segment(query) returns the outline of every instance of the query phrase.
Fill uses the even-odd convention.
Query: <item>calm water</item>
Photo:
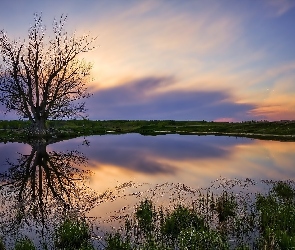
[[[155,184],[167,182],[182,183],[192,187],[208,186],[210,182],[221,176],[229,178],[281,179],[295,179],[295,142],[262,141],[245,138],[206,136],[182,136],[178,135],[150,136],[143,136],[136,134],[128,134],[124,135],[112,135],[87,137],[89,146],[84,142],[84,138],[79,138],[54,144],[48,146],[49,151],[79,150],[88,158],[88,169],[95,173],[91,180],[91,187],[99,191],[103,191],[114,186],[131,180],[138,183],[147,182]],[[24,150],[22,145],[17,147],[12,144],[8,150],[11,158],[16,158],[15,151]],[[4,155],[8,157],[8,153]]]
[[[124,135],[114,135],[94,136],[69,140],[47,145],[35,142],[28,144],[14,143],[0,144],[0,156],[1,206],[0,210],[3,229],[18,234],[28,234],[31,229],[42,231],[50,230],[51,224],[44,228],[46,221],[57,221],[58,216],[70,210],[76,213],[85,213],[92,218],[95,223],[102,228],[109,228],[102,221],[107,222],[115,210],[119,214],[127,211],[133,211],[129,204],[135,204],[140,199],[146,197],[152,197],[162,204],[168,204],[171,200],[171,194],[167,196],[168,192],[175,192],[180,185],[193,189],[209,187],[215,179],[221,178],[242,180],[248,178],[257,180],[266,179],[281,180],[290,179],[295,180],[295,142],[262,141],[244,138],[209,136],[187,136],[174,135],[152,136],[142,136],[138,134],[128,134]],[[34,226],[26,224],[25,220],[33,221]],[[105,192],[105,196],[98,196]]]

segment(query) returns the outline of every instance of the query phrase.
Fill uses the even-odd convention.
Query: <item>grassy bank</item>
[[[127,120],[91,121],[90,120],[70,120],[66,121],[48,121],[47,126],[50,130],[49,137],[66,138],[73,138],[79,136],[99,135],[110,134],[138,133],[144,135],[178,134],[189,135],[218,135],[235,136],[270,140],[289,141],[295,141],[295,122],[286,121],[276,122],[259,122],[253,121],[237,123],[219,122],[193,121],[154,120],[150,121],[138,120],[139,121]],[[28,138],[26,131],[30,124],[26,121],[0,121],[0,141],[17,141],[24,140]]]
[[[208,193],[199,193],[190,205],[178,203],[171,209],[157,206],[153,201],[146,199],[142,200],[135,208],[134,212],[125,218],[120,228],[105,233],[103,239],[100,240],[100,249],[113,250],[187,250],[202,249],[206,250],[215,249],[223,250],[230,249],[244,250],[249,249],[295,249],[295,193],[294,182],[268,182],[270,189],[264,194],[256,194],[252,200],[237,197],[234,193],[224,190],[218,194]],[[90,224],[83,218],[71,218],[67,217],[54,229],[53,240],[54,244],[53,249],[98,249],[92,240],[93,234]],[[13,247],[18,250],[35,249],[31,240],[25,237],[17,239]],[[4,249],[5,236],[3,234],[0,249]]]

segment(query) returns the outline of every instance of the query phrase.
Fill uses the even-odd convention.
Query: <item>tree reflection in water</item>
[[[30,154],[19,154],[19,158],[13,163],[11,159],[7,160],[9,167],[8,171],[0,174],[0,197],[1,195],[0,222],[1,230],[3,235],[19,235],[22,230],[26,231],[31,230],[40,233],[43,239],[46,234],[48,236],[52,229],[60,220],[66,216],[82,216],[94,206],[98,197],[95,192],[87,186],[87,181],[91,175],[90,171],[84,169],[87,163],[87,158],[81,153],[77,151],[58,152],[52,151],[47,151],[47,147],[50,143],[42,141],[35,141],[29,144],[32,148]]]

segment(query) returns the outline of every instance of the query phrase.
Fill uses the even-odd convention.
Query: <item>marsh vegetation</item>
[[[165,161],[171,158],[177,163],[179,159],[184,163],[183,157],[196,160],[205,155],[209,160],[217,158],[218,162],[225,157],[232,162],[229,152],[231,147],[235,148],[239,145],[254,145],[254,140],[216,137],[202,137],[173,135],[148,137],[132,134],[120,136],[101,136],[75,139],[80,143],[78,147],[73,147],[73,140],[56,143],[68,137],[62,136],[94,131],[99,128],[106,133],[127,133],[128,129],[145,126],[150,122],[138,121],[106,121],[100,122],[84,121],[59,121],[48,125],[53,127],[53,131],[61,131],[61,136],[50,135],[44,139],[30,137],[25,150],[18,154],[11,154],[12,158],[8,159],[0,175],[1,215],[0,230],[0,249],[138,249],[179,250],[190,249],[293,249],[295,240],[295,184],[291,181],[266,181],[258,182],[251,179],[219,179],[208,188],[197,188],[190,185],[199,181],[200,176],[194,176],[189,180],[180,179],[179,171],[183,172],[188,171],[186,177],[198,174],[196,165],[193,173],[189,171],[189,165],[176,168],[172,165],[161,165],[157,160]],[[128,166],[135,162],[125,161],[128,173],[138,171],[146,176],[168,180],[167,176],[175,176],[177,181],[182,180],[184,184],[167,182],[148,186],[131,182],[125,182],[102,193],[92,189],[89,185],[92,174],[89,162],[95,165],[95,161],[99,162],[99,168],[103,163],[118,164],[127,159],[136,160],[136,155],[140,158],[158,158],[148,162],[139,161],[137,165]],[[25,122],[9,121],[1,131],[26,131]],[[107,207],[106,218],[88,216],[88,211],[102,205]],[[291,179],[294,174],[289,165],[283,166],[267,167],[268,171],[284,172]],[[292,143],[271,142],[287,146],[290,150],[285,153],[283,159],[292,160]],[[149,121],[153,124],[169,127],[172,121]],[[110,213],[114,203],[120,200],[126,200],[119,208]],[[88,163],[88,151],[94,153],[96,158],[92,158]],[[201,127],[185,122],[182,127]],[[95,178],[97,185],[103,185],[103,179]],[[21,144],[7,143],[3,148]],[[123,132],[116,131],[117,127],[125,128]],[[283,122],[280,126],[294,126]],[[209,127],[210,123],[198,122]],[[244,176],[250,176],[251,172],[246,172]],[[220,164],[220,171],[226,171]],[[255,172],[255,177],[260,178],[265,175],[259,176]],[[225,149],[227,143],[232,146]],[[207,144],[201,139],[208,139]],[[199,173],[204,170],[201,165]],[[181,122],[176,122],[180,128]]]
[[[283,141],[295,141],[295,122],[290,121],[280,122],[269,122],[265,121],[261,122],[252,121],[231,123],[227,122],[186,121],[162,120],[153,120],[149,121],[141,120],[109,120],[103,121],[81,120],[48,120],[46,124],[47,135],[43,137],[74,138],[78,136],[101,135],[110,133],[114,134],[137,133],[144,135],[161,135],[165,134],[198,135],[221,135],[245,137],[263,139],[267,139]],[[27,121],[0,121],[0,141],[16,141],[25,140],[29,138],[28,131],[31,124]]]
[[[71,217],[67,216],[54,228],[52,249],[104,249],[113,250],[117,249],[128,250],[158,249],[156,250],[221,249],[294,249],[295,245],[295,186],[293,181],[264,181],[269,188],[267,192],[254,194],[242,193],[237,194],[228,191],[230,187],[215,193],[211,190],[195,191],[193,198],[188,204],[180,196],[178,202],[169,207],[158,206],[156,202],[150,199],[142,199],[134,208],[134,212],[125,215],[119,228],[104,232],[99,241],[92,229],[91,222],[84,217]],[[17,240],[14,249],[36,249],[29,238],[24,237]],[[251,180],[241,181],[235,180],[235,185],[254,185]],[[4,247],[5,235],[2,235],[2,250]],[[225,185],[232,185],[233,181],[228,181]],[[182,192],[188,192],[184,188]]]

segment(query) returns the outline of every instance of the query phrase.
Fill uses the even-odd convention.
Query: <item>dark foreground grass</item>
[[[124,222],[119,229],[106,232],[103,241],[103,249],[112,250],[163,250],[224,249],[235,249],[239,250],[254,249],[295,249],[295,195],[294,182],[287,181],[267,182],[272,187],[266,194],[257,193],[251,202],[243,197],[237,198],[236,194],[225,191],[215,195],[211,193],[199,194],[191,205],[177,204],[171,209],[159,207],[149,199],[142,200],[136,207],[134,213],[126,217]],[[54,249],[95,249],[91,237],[91,226],[82,218],[65,218],[61,224],[55,229],[54,238]],[[15,243],[14,249],[22,250],[35,248],[32,242],[27,237],[19,240]],[[0,250],[5,249],[4,244],[0,242]]]
[[[147,121],[143,120],[112,120],[102,121],[80,120],[70,120],[66,121],[47,121],[48,133],[47,137],[67,138],[71,138],[79,136],[84,136],[110,134],[139,133],[143,135],[179,134],[210,135],[216,135],[239,136],[261,139],[267,139],[283,141],[295,141],[295,122],[291,121],[269,122],[265,121],[261,122],[252,121],[236,123],[222,122],[190,121],[156,120]],[[29,121],[0,121],[0,141],[18,141],[28,139],[28,135]]]
[[[191,206],[176,205],[172,211],[166,211],[161,208],[156,209],[153,203],[149,200],[145,200],[140,203],[131,219],[126,219],[124,227],[116,232],[109,233],[106,239],[107,245],[106,249],[163,249],[168,250],[177,249],[181,250],[208,249],[295,249],[295,195],[294,187],[286,182],[275,182],[270,192],[264,195],[257,194],[252,204],[248,204],[242,200],[237,200],[234,195],[227,192],[223,192],[217,196],[207,194]]]
[[[63,222],[55,231],[55,247],[58,249],[80,249],[89,250],[94,249],[90,242],[91,236],[90,228],[86,221],[82,219],[74,219],[66,218]]]
[[[54,249],[75,250],[95,250],[91,242],[91,232],[89,224],[84,219],[78,218],[65,218],[61,224],[55,228],[54,237]],[[33,250],[38,249],[34,245],[32,241],[27,237],[22,238],[18,239],[12,249],[19,250]],[[4,241],[0,239],[0,250],[5,250]],[[45,245],[42,249],[52,249]]]

